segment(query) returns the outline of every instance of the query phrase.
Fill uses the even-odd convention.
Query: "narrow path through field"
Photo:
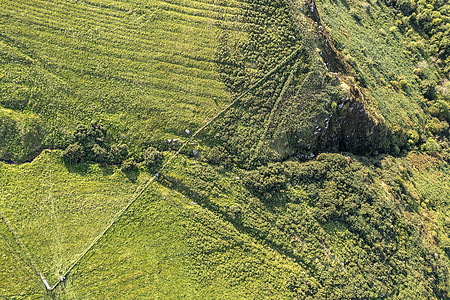
[[[54,267],[58,273],[62,271],[63,265],[63,261],[62,257],[63,251],[62,239],[61,230],[61,226],[56,209],[54,196],[52,192],[53,188],[53,183],[49,188],[48,201],[52,202],[51,203],[51,219],[54,225],[54,234],[52,236],[54,240],[54,245],[56,245],[56,250],[54,254]]]

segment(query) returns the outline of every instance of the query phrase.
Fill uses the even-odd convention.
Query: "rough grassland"
[[[57,279],[102,230],[106,227],[113,216],[128,202],[139,183],[149,176],[145,174],[133,183],[122,173],[115,173],[113,168],[101,168],[97,165],[83,165],[73,169],[67,169],[62,162],[59,152],[49,152],[40,156],[31,163],[18,166],[13,166],[2,164],[0,168],[0,175],[2,179],[0,185],[1,208],[10,222],[19,238],[23,241],[41,271],[50,283],[54,283]]]
[[[238,9],[236,1],[69,1],[12,1],[2,0],[0,7],[0,71],[2,98],[1,104],[6,108],[34,111],[47,126],[47,134],[43,144],[59,145],[65,130],[81,122],[87,122],[95,118],[102,119],[124,135],[126,140],[138,143],[145,138],[157,138],[168,135],[182,135],[186,129],[198,128],[206,118],[230,101],[215,71],[214,59],[220,33],[226,30],[238,39],[242,34],[233,27]]]
[[[379,109],[388,122],[407,129],[414,128],[420,132],[423,128],[425,115],[420,105],[421,97],[420,88],[414,76],[414,64],[411,57],[406,54],[405,38],[395,26],[394,12],[379,1],[361,1],[357,0],[345,1],[338,1],[320,0],[317,4],[323,21],[330,29],[331,35],[339,50],[344,53],[347,60],[359,74],[361,83],[368,87],[374,100],[373,104]],[[398,82],[403,79],[408,84],[401,88],[390,83]]]

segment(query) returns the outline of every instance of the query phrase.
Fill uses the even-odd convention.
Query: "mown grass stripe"
[[[111,41],[117,46],[122,46],[117,49],[128,50],[129,46],[133,46],[137,49],[143,46],[154,46],[163,47],[164,43],[151,39],[157,36],[165,36],[164,42],[175,42],[179,45],[183,45],[183,48],[195,46],[204,51],[210,49],[211,43],[211,35],[207,35],[205,28],[197,27],[179,27],[175,30],[167,30],[168,27],[161,24],[164,28],[157,28],[145,33],[133,31],[128,33],[123,33],[119,34],[108,31],[102,31],[99,35],[88,32],[70,36],[70,32],[61,28],[56,28],[52,31],[48,30],[49,26],[33,21],[18,23],[14,28],[17,31],[22,28],[22,32],[26,31],[30,31],[30,25],[39,30],[39,34],[48,36],[48,42],[51,44],[58,40],[67,45],[72,47],[76,47],[80,44],[80,39],[89,43],[92,48],[100,44],[111,45]],[[194,41],[180,40],[180,34],[184,34],[182,33],[187,32],[194,34],[199,38]],[[13,27],[5,27],[11,30]]]
[[[188,16],[197,17],[210,20],[222,20],[235,18],[238,14],[226,13],[219,10],[201,9],[193,7],[174,5],[170,3],[162,1],[156,1],[152,6],[145,8],[148,10],[153,10],[153,12],[157,12],[158,10],[167,11],[183,15],[188,18]],[[64,15],[67,20],[75,16],[83,16],[82,20],[92,22],[91,20],[95,20],[100,21],[105,14],[105,10],[88,9],[95,6],[87,6],[71,5],[69,10],[62,8],[58,11],[56,6],[51,6],[51,10],[48,4],[42,3],[42,5],[38,7],[45,13],[47,10],[49,15],[54,15],[56,10],[62,15]],[[23,9],[36,10],[36,6],[31,6],[16,2],[10,2],[10,6]],[[130,14],[123,12],[123,15],[113,15],[119,23],[122,22],[124,17],[130,17]],[[211,11],[217,14],[221,13],[223,17],[217,17],[211,16]],[[107,22],[111,22],[111,18],[104,18]],[[173,19],[175,16],[171,13],[169,18]],[[189,8],[184,10],[183,8]]]
[[[40,31],[40,41],[35,41],[35,33],[29,32],[29,27],[24,25],[21,27],[19,26],[15,27],[16,33],[27,37],[30,42],[41,43],[43,47],[51,48],[55,41],[60,40],[62,45],[67,44],[69,50],[75,51],[72,47],[73,45],[80,50],[87,50],[83,52],[91,51],[97,47],[101,47],[95,44],[97,43],[90,42],[87,47],[82,47],[82,43],[77,39],[66,39],[58,35],[54,35],[50,33],[46,33],[45,31]],[[145,41],[143,40],[138,44],[127,44],[130,45],[136,46],[136,52],[131,52],[132,54],[137,53],[137,48],[141,49],[141,56],[145,55],[145,51],[142,51],[143,48],[150,47],[158,47],[159,49],[163,49],[167,47],[170,49],[183,49],[188,47],[192,47],[192,44],[184,41],[181,41],[175,38],[171,39],[167,39],[164,43],[150,43],[149,41],[150,35]],[[192,59],[209,62],[213,62],[210,58],[213,52],[207,53],[203,53],[209,49],[210,49],[211,43],[207,42],[205,37],[205,42],[199,45],[195,45],[197,50],[192,52],[188,57]],[[117,47],[117,53],[123,53],[120,47]],[[120,40],[116,40],[115,44],[120,45]],[[161,31],[161,37],[167,32]],[[126,50],[127,43],[123,46]],[[105,43],[111,40],[105,39]],[[21,31],[17,30],[22,27]],[[166,52],[170,54],[174,52]]]
[[[210,70],[196,68],[192,66],[188,66],[186,70],[181,64],[168,62],[161,60],[155,61],[152,63],[148,61],[144,64],[144,56],[142,59],[143,61],[133,60],[128,59],[120,57],[116,64],[116,67],[123,65],[123,69],[129,69],[130,64],[135,70],[151,70],[155,64],[162,64],[170,70],[172,67],[177,69],[176,72],[181,74],[190,75],[195,74],[198,80],[204,80],[209,83],[211,79],[214,81],[213,65],[210,66]],[[92,57],[100,60],[107,55],[95,55]],[[52,48],[59,48],[63,54],[67,49],[55,46]],[[86,53],[82,51],[76,51],[82,55],[86,55]],[[59,60],[53,59],[55,63],[59,63]],[[157,53],[151,53],[151,55],[159,54]],[[43,49],[45,47],[45,43],[43,43]],[[74,64],[80,63],[75,61]],[[52,59],[52,56],[47,58]],[[22,41],[26,43],[26,40]],[[149,56],[148,59],[152,59]],[[80,66],[86,67],[84,66],[80,64]],[[145,76],[149,76],[146,73]],[[51,64],[51,62],[46,62]],[[74,52],[74,50],[71,51]]]

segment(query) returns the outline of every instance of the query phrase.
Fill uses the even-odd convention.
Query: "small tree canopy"
[[[83,162],[85,159],[85,152],[83,146],[79,143],[75,143],[70,145],[64,150],[63,154],[63,158],[66,163],[71,163],[69,164]]]

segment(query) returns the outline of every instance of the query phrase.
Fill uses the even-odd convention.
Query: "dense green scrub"
[[[52,296],[63,299],[116,298],[241,298],[355,299],[359,298],[420,299],[444,299],[450,297],[450,250],[448,113],[447,48],[436,42],[448,23],[446,9],[409,1],[407,12],[401,3],[320,0],[316,2],[269,0],[215,1],[53,1],[3,1],[0,7],[0,156],[9,162],[29,161],[44,148],[66,148],[44,151],[31,162],[17,165],[0,163],[0,207],[26,250],[22,249],[4,221],[0,222],[0,262],[0,297],[32,298]],[[52,285],[77,261],[64,282],[49,294],[34,271],[29,256]],[[398,7],[405,16],[424,13],[436,14],[438,30],[395,14]],[[431,44],[416,52],[410,43],[433,36]],[[136,195],[140,195],[105,234],[104,230]],[[190,140],[193,133],[210,119],[211,123]]]
[[[317,7],[324,23],[329,27],[331,37],[339,49],[358,74],[357,78],[361,84],[367,87],[373,100],[372,105],[376,106],[387,122],[391,124],[393,130],[406,132],[407,140],[406,148],[412,148],[425,142],[430,135],[438,136],[444,147],[447,147],[450,96],[448,86],[448,49],[447,45],[449,29],[448,4],[438,1],[377,1],[346,1],[338,2],[325,0],[317,2]]]
[[[306,163],[291,161],[259,168],[254,171],[233,173],[180,159],[175,168],[164,174],[177,190],[191,197],[203,206],[219,214],[249,235],[266,243],[307,270],[305,274],[291,273],[286,285],[293,293],[302,299],[310,295],[314,299],[326,296],[336,299],[396,297],[401,298],[421,298],[425,295],[440,298],[447,298],[449,289],[448,227],[448,184],[439,185],[440,180],[448,183],[447,165],[439,160],[414,153],[402,159],[387,157],[377,164],[364,158],[322,153],[316,160]],[[419,160],[426,160],[429,166],[423,166]]]

